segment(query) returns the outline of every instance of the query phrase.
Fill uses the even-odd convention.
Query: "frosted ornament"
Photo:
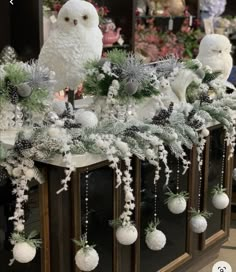
[[[198,214],[199,215],[194,215],[190,220],[190,224],[191,228],[194,233],[199,233],[197,234],[201,233],[205,232],[205,231],[207,228],[207,220],[202,215]]]
[[[99,257],[97,251],[92,247],[86,246],[88,247],[82,248],[76,253],[75,258],[75,262],[78,268],[82,271],[91,271],[95,269],[98,265],[99,261]]]
[[[227,208],[227,207],[229,204],[229,199],[228,195],[224,192],[218,192],[217,194],[216,192],[212,198],[212,203],[215,208],[221,210]]]
[[[82,126],[83,127],[96,127],[98,123],[98,119],[95,113],[91,111],[79,110],[75,113],[75,117],[76,123],[80,123]]]
[[[121,226],[117,228],[116,233],[116,237],[119,243],[123,245],[129,245],[133,244],[137,240],[138,234],[136,227],[133,225],[128,225],[126,226]]]
[[[31,95],[32,91],[31,87],[27,84],[26,83],[22,83],[18,85],[17,86],[17,91],[18,95],[24,98],[29,97]]]
[[[156,251],[160,250],[165,247],[166,241],[166,237],[164,233],[162,231],[155,229],[155,230],[148,232],[146,235],[145,241],[149,249]]]
[[[30,245],[29,243],[25,242],[19,242],[15,244],[13,248],[13,256],[16,261],[20,263],[28,263],[32,261],[36,255],[36,248]]]
[[[187,202],[184,196],[179,195],[178,197],[174,197],[174,198],[168,200],[167,205],[169,210],[174,214],[179,214],[183,213],[186,209],[187,205]]]

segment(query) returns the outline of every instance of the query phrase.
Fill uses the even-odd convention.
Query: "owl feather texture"
[[[204,66],[210,66],[210,68],[214,71],[212,72],[218,71],[222,73],[222,79],[227,80],[230,74],[232,67],[233,63],[231,55],[230,56],[232,46],[229,40],[226,36],[218,34],[207,34],[201,41],[199,48],[199,53],[197,57],[197,58],[203,65]]]
[[[55,91],[63,89],[67,87],[71,89],[76,89],[78,85],[82,82],[85,76],[85,64],[91,60],[99,60],[101,56],[103,44],[102,43],[102,33],[99,27],[99,18],[95,7],[89,2],[81,0],[70,0],[64,4],[58,15],[57,26],[55,30],[51,32],[49,37],[42,47],[39,57],[39,64],[47,67],[56,73],[55,78],[57,82],[55,87]]]

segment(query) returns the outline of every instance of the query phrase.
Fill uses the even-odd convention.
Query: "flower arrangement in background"
[[[66,1],[64,0],[43,0],[43,3],[44,11],[56,11],[54,12],[58,13],[62,6]]]
[[[145,57],[147,62],[154,61],[159,58],[168,55],[174,54],[180,58],[192,58],[196,56],[199,43],[203,35],[203,33],[198,29],[193,28],[189,27],[188,19],[185,20],[180,31],[176,33],[169,31],[164,32],[159,29],[155,24],[155,19],[149,19],[144,23],[139,23],[136,25],[135,44],[135,51]]]
[[[100,6],[93,0],[86,0],[89,2],[94,5],[94,6],[96,9],[100,19],[100,23],[103,23],[104,19],[109,13],[110,12],[107,6]]]
[[[219,17],[215,19],[215,23],[214,27],[215,33],[227,35],[227,36],[236,32],[236,17],[228,16],[224,17]]]

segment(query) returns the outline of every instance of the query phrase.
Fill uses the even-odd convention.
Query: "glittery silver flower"
[[[120,65],[118,65],[118,69],[120,70],[121,75],[120,75],[122,79],[126,82],[136,82],[139,84],[147,81],[150,79],[150,75],[153,71],[154,69],[150,66],[145,65],[141,59],[131,54],[130,54],[125,61],[125,62]]]
[[[164,58],[157,60],[157,61],[150,64],[147,64],[152,66],[155,68],[156,72],[158,78],[165,77],[169,77],[169,75],[173,72],[175,68],[181,67],[181,65],[182,65],[174,55],[171,55]]]
[[[55,77],[55,73],[54,72],[49,70],[48,68],[40,66],[38,63],[38,61],[33,61],[25,65],[24,69],[29,73],[29,78],[28,82],[31,87],[36,88],[42,88],[51,89],[53,86],[55,82],[54,77]]]

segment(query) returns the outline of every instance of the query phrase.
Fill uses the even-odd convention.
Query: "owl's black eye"
[[[84,19],[82,20],[87,20],[88,18],[87,14],[86,16],[85,14],[82,18]]]
[[[69,17],[65,17],[64,20],[67,22],[70,20]]]

